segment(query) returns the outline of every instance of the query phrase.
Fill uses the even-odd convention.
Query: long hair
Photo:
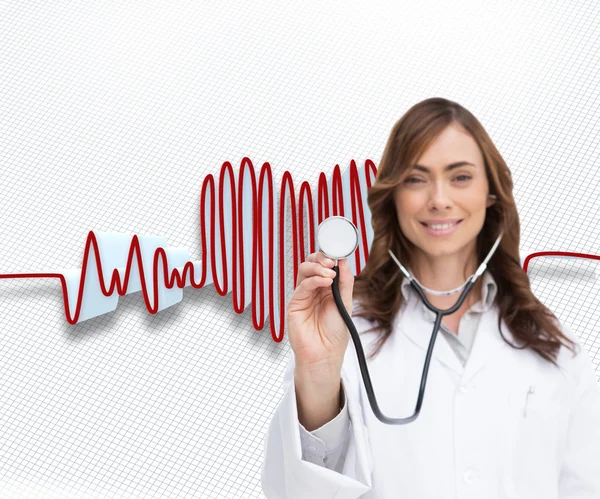
[[[529,278],[520,265],[519,243],[520,239],[520,222],[513,194],[512,175],[504,160],[482,125],[473,114],[457,103],[443,98],[430,98],[413,105],[394,125],[384,150],[374,184],[368,189],[367,198],[374,235],[366,264],[355,278],[353,296],[359,301],[360,307],[353,315],[374,320],[376,325],[373,329],[381,330],[370,358],[378,354],[386,340],[392,333],[392,324],[396,314],[404,304],[404,297],[400,291],[403,275],[388,253],[389,247],[405,266],[412,264],[411,254],[414,246],[401,231],[394,203],[394,191],[409,173],[412,166],[437,136],[450,124],[457,123],[471,135],[478,145],[483,155],[490,194],[496,195],[496,202],[487,209],[485,223],[476,240],[478,263],[482,263],[501,231],[503,236],[487,267],[498,285],[494,303],[499,309],[498,328],[503,318],[513,335],[522,345],[513,345],[503,336],[504,341],[514,348],[531,348],[544,359],[556,365],[556,358],[563,340],[573,348],[576,344],[562,333],[555,315],[531,291]]]

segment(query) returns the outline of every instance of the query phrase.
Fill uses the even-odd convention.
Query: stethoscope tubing
[[[445,310],[438,309],[431,304],[420,287],[414,280],[410,278],[410,283],[419,295],[427,308],[436,313],[436,317],[433,331],[431,335],[423,369],[415,411],[412,415],[404,418],[392,418],[383,414],[378,405],[370,377],[364,352],[359,336],[354,324],[343,303],[339,289],[339,267],[336,263],[333,269],[336,273],[332,285],[332,291],[335,303],[349,331],[355,347],[362,377],[370,405],[375,416],[383,423],[393,425],[407,424],[416,420],[420,412],[424,396],[429,368],[434,346],[443,316],[452,314],[461,306],[478,278],[477,273],[474,279],[467,282],[456,304]]]

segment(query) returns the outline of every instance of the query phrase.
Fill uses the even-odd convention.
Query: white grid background
[[[203,178],[230,160],[236,169],[242,157],[249,156],[257,169],[268,160],[277,182],[288,169],[297,185],[307,179],[314,187],[319,173],[371,157],[377,165],[393,123],[414,103],[433,95],[461,102],[482,121],[513,172],[524,249],[600,253],[599,76],[599,6],[597,2],[429,1],[409,2],[359,1],[254,2],[128,1],[4,1],[0,1],[0,273],[46,271],[80,266],[88,230],[163,235],[171,246],[188,247],[194,259],[201,259],[198,201]],[[281,379],[289,351],[288,341],[273,343],[267,322],[263,331],[253,330],[250,306],[241,315],[234,314],[231,293],[221,298],[212,287],[185,290],[183,302],[154,316],[147,313],[140,293],[121,298],[117,311],[71,327],[66,321],[58,280],[0,281],[0,491],[2,497],[192,497],[262,497],[260,478],[263,436],[281,395]],[[533,261],[529,273],[536,295],[577,332],[599,373],[599,264],[588,260]],[[291,245],[289,241],[287,295],[292,293]]]

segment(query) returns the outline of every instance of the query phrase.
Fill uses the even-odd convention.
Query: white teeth
[[[455,225],[457,223],[449,223],[451,224],[434,225],[430,225],[428,226],[432,228],[435,230],[442,230],[447,229]]]

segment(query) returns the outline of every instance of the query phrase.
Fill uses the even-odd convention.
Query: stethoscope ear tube
[[[362,377],[371,408],[376,417],[383,423],[397,425],[406,424],[414,421],[419,416],[423,400],[429,367],[437,334],[439,330],[443,316],[451,314],[461,306],[475,282],[470,280],[465,286],[457,303],[449,309],[439,310],[432,305],[417,284],[411,280],[411,284],[417,291],[428,308],[436,313],[434,328],[429,344],[423,369],[415,411],[411,416],[404,418],[391,418],[384,415],[378,406],[370,377],[364,352],[359,336],[354,324],[343,303],[339,289],[339,268],[336,264],[333,269],[336,273],[332,285],[332,293],[337,307],[349,331],[355,347]]]

